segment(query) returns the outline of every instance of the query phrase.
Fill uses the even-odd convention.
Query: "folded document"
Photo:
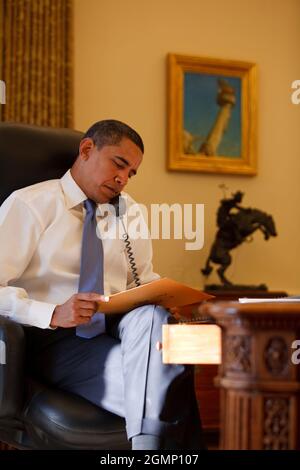
[[[111,314],[124,313],[132,310],[137,307],[148,304],[153,304],[162,306],[166,308],[179,307],[199,303],[205,300],[212,299],[214,296],[205,293],[199,290],[190,287],[168,278],[162,278],[140,286],[109,296],[109,302],[99,302],[99,312]]]

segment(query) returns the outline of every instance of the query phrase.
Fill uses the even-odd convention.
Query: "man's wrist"
[[[57,311],[58,305],[56,305],[53,311],[49,326],[49,329],[57,329],[58,325],[55,323],[55,319]]]

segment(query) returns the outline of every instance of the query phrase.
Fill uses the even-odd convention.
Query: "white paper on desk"
[[[295,303],[300,302],[300,297],[292,297],[264,298],[248,298],[244,297],[246,298],[239,298],[239,303],[267,303],[271,302],[276,303]]]
[[[160,305],[167,308],[183,306],[202,302],[202,301],[214,298],[213,296],[168,278],[162,278],[140,286],[109,296],[109,302],[105,303],[100,302],[98,305],[99,307],[99,312],[110,314],[123,313],[130,311],[139,306],[150,304]]]

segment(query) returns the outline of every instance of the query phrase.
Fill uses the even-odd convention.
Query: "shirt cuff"
[[[29,324],[40,328],[44,329],[48,328],[53,329],[50,325],[52,318],[53,312],[57,305],[33,300],[30,306],[29,311]]]

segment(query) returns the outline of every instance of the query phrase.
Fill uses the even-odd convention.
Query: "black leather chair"
[[[26,344],[23,327],[0,315],[0,440],[20,449],[99,449],[106,450],[130,448],[126,435],[124,419],[97,407],[81,397],[37,383],[25,375],[24,368]],[[83,137],[80,132],[63,129],[56,129],[9,123],[0,123],[0,204],[14,190],[40,181],[61,177],[71,164],[77,154],[79,141]]]

